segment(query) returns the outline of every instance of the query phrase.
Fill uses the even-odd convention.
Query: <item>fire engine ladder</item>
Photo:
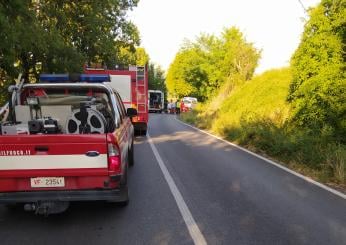
[[[145,75],[146,77],[145,71],[145,67],[143,66],[137,66],[136,73],[136,84],[137,98],[136,96],[137,102],[137,109],[138,113],[145,113],[147,110],[147,104],[148,102],[146,100],[146,90]]]

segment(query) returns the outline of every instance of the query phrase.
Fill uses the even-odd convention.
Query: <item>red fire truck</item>
[[[147,130],[148,116],[148,79],[147,66],[139,66],[117,67],[114,69],[110,69],[93,66],[94,67],[85,66],[83,71],[87,74],[101,74],[110,76],[110,86],[118,91],[126,108],[135,108],[139,114],[137,116],[132,118],[132,121],[137,135],[146,135]]]

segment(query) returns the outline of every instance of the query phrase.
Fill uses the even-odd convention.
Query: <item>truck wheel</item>
[[[132,167],[134,166],[134,152],[133,143],[132,141],[131,148],[128,153],[128,158],[129,166]]]

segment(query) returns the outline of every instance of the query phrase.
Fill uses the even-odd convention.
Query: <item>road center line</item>
[[[181,194],[174,181],[162,159],[159,154],[157,149],[152,140],[149,134],[147,132],[147,135],[148,141],[154,154],[158,164],[163,174],[165,179],[167,182],[172,194],[173,195],[178,207],[190,234],[194,242],[194,244],[199,245],[206,245],[207,243],[197,224],[194,219]]]
[[[344,199],[346,199],[346,195],[345,194],[338,191],[327,186],[312,179],[292,170],[282,165],[264,157],[246,149],[242,147],[210,133],[206,131],[193,126],[184,122],[176,118],[174,119],[182,124],[201,132],[219,140],[225,143],[241,150],[245,152],[263,160],[287,172],[306,181],[323,189],[340,197]]]

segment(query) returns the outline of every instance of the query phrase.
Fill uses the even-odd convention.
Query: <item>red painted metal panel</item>
[[[31,156],[43,154],[48,155],[68,155],[83,155],[84,158],[86,152],[91,151],[96,151],[102,154],[107,154],[106,134],[89,134],[87,135],[34,135],[8,136],[0,136],[0,165],[2,157],[23,156],[22,158],[28,160]],[[109,181],[109,176],[108,167],[105,168],[55,169],[5,170],[0,170],[0,192],[15,191],[28,191],[32,190],[37,191],[46,189],[44,188],[36,188],[32,189],[30,185],[30,177],[65,177],[65,188],[47,188],[50,189],[85,189],[104,188],[104,181]]]
[[[132,99],[131,104],[137,104],[137,98],[136,77],[136,71],[124,70],[118,70],[100,69],[96,69],[88,68],[83,71],[87,74],[98,74],[119,75],[126,75],[131,76],[131,95]],[[148,122],[148,108],[146,107],[143,107],[139,108],[135,108],[139,111],[144,111],[142,112],[138,112],[138,117],[133,121],[135,122],[139,122],[147,124]],[[147,103],[148,101],[148,73],[146,69],[145,76],[145,80],[139,81],[146,85],[144,90],[139,92],[145,95],[139,102],[143,103]],[[126,103],[128,103],[127,100]]]

